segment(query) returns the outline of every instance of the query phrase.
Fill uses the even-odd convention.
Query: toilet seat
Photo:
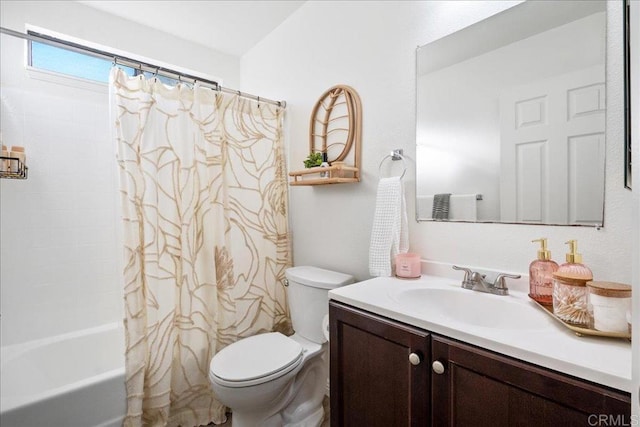
[[[221,385],[229,387],[246,387],[267,382],[280,377],[296,368],[301,362],[303,358],[303,348],[301,344],[277,332],[257,335],[242,339],[226,347],[214,356],[210,365],[210,376],[212,380]]]

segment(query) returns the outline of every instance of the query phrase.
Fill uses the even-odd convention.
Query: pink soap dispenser
[[[537,259],[532,262],[529,267],[529,273],[530,287],[529,296],[540,304],[550,306],[553,304],[553,273],[558,270],[559,266],[555,261],[551,260],[551,253],[547,248],[547,238],[532,240],[532,242],[540,242],[540,248],[537,253]]]

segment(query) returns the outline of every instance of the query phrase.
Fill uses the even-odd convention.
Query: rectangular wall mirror
[[[417,49],[416,184],[416,217],[420,220],[599,226],[603,226],[606,104],[606,1],[527,1]]]
[[[631,160],[632,156],[631,117],[631,62],[630,49],[631,45],[630,28],[630,0],[626,0],[624,7],[624,77],[625,91],[624,95],[625,101],[625,148],[624,165],[625,175],[624,182],[625,188],[632,190],[632,165]]]

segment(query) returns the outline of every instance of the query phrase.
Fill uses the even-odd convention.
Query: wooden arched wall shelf
[[[316,103],[310,116],[309,137],[309,153],[327,153],[329,167],[315,167],[288,173],[293,178],[289,185],[317,185],[356,182],[360,181],[361,136],[362,132],[362,108],[359,95],[354,89],[346,85],[336,85],[324,92]]]

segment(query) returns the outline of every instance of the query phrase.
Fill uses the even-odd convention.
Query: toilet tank
[[[322,328],[323,317],[328,314],[328,294],[329,290],[354,282],[353,276],[346,274],[309,266],[297,266],[286,270],[288,300],[293,328],[296,333],[309,340],[320,344],[326,342]]]

